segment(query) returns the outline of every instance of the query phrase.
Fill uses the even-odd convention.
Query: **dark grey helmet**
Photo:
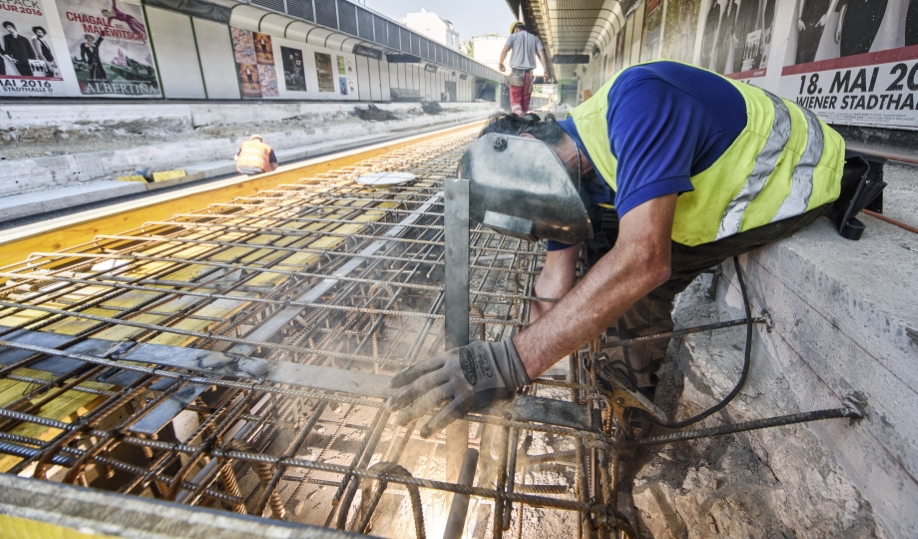
[[[470,180],[470,218],[500,233],[529,240],[547,239],[573,244],[592,237],[592,227],[586,210],[579,194],[580,185],[575,185],[560,159],[546,143],[535,139],[492,133],[480,137],[466,152],[460,160],[458,177]]]

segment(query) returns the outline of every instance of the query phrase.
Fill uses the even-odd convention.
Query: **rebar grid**
[[[608,428],[585,414],[586,428],[534,422],[505,414],[470,414],[470,445],[483,453],[474,487],[445,480],[446,438],[420,439],[415,426],[399,427],[384,409],[385,380],[399,369],[444,350],[443,179],[453,175],[459,158],[475,134],[470,130],[428,140],[354,165],[116,234],[101,234],[91,242],[57,253],[35,253],[27,260],[0,269],[0,471],[225,510],[392,537],[442,535],[452,493],[472,495],[466,536],[539,535],[539,529],[525,530],[526,512],[541,507],[570,514],[582,537],[609,534],[614,527],[614,482],[607,461],[614,459]],[[527,324],[532,285],[545,255],[538,245],[475,228],[471,234],[471,337],[496,341]],[[530,392],[553,402],[572,401],[598,410],[603,405],[591,359],[599,344],[570,358],[569,384],[537,383]],[[361,174],[382,171],[411,171],[417,179],[403,185],[375,188],[354,182]]]

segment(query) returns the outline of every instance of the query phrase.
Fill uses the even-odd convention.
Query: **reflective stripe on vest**
[[[264,171],[270,170],[270,156],[271,148],[266,144],[253,140],[243,142],[237,161],[237,168],[249,167],[258,168]]]
[[[681,194],[678,198],[672,236],[674,241],[691,246],[707,243],[783,219],[795,216],[835,200],[839,193],[839,182],[844,163],[844,142],[840,135],[821,121],[811,112],[756,87],[725,78],[744,96],[747,112],[747,125],[728,149],[707,169],[690,177],[695,190]],[[618,75],[599,90],[594,97],[573,110],[571,115],[593,164],[615,191],[617,160],[612,153],[608,132],[608,95]]]

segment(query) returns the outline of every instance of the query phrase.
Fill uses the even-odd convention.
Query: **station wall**
[[[415,63],[389,63],[385,54],[378,58],[352,54],[351,46],[336,49],[285,37],[287,27],[262,26],[259,18],[247,28],[245,19],[231,25],[143,4],[137,0],[0,0],[0,24],[10,22],[15,28],[2,30],[4,47],[16,53],[0,57],[0,96],[150,98],[189,99],[246,99],[388,101],[473,101],[483,82],[448,67]]]
[[[613,75],[628,65],[658,59],[669,59],[692,63],[760,87],[812,110],[828,123],[917,130],[918,122],[918,0],[880,0],[854,3],[843,0],[644,0],[626,19],[617,1],[609,21],[616,31],[602,33],[589,65],[577,67],[580,90],[595,92]]]

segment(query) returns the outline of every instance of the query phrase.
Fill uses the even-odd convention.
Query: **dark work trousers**
[[[732,257],[787,237],[811,223],[825,212],[828,204],[814,209],[802,215],[775,222],[713,242],[692,247],[672,242],[672,272],[669,280],[635,303],[609,330],[608,334],[617,339],[628,339],[673,330],[672,310],[675,296],[686,289],[698,275]],[[640,389],[655,386],[658,380],[655,374],[664,360],[670,339],[660,339],[609,350],[611,366],[627,374],[628,378]],[[584,246],[588,265],[591,267],[614,246],[618,233],[618,218],[614,210],[605,209],[594,227],[594,238],[586,241]]]

